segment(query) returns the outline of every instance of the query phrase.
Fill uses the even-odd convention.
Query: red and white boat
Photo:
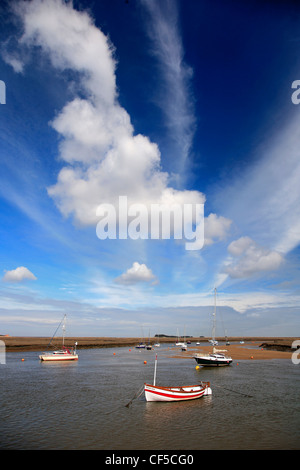
[[[203,396],[212,394],[209,382],[202,382],[201,384],[179,387],[161,387],[153,385],[148,384],[144,383],[144,388],[146,401],[163,401],[167,402],[174,401],[183,401],[195,399],[200,398]]]
[[[163,387],[155,385],[156,379],[157,355],[156,356],[155,361],[154,380],[152,385],[145,383],[144,386],[144,390],[146,401],[162,401],[166,402],[175,401],[183,401],[195,399],[200,398],[203,396],[207,396],[213,394],[209,382],[201,382],[200,384],[194,385],[175,387]]]
[[[62,331],[63,329],[63,334],[62,349],[52,351],[44,352],[40,355],[39,354],[39,359],[42,361],[70,361],[78,360],[78,355],[76,351],[77,342],[75,342],[75,344],[74,348],[67,348],[64,346],[65,328],[66,319],[66,315],[64,315],[63,319],[57,328],[57,329],[50,341],[48,347],[49,347],[55,334],[59,328],[62,322],[63,322]]]

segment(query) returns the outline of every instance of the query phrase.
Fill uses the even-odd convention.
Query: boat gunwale
[[[223,355],[225,354],[210,353],[206,353],[200,354],[202,353],[198,353],[193,356],[195,358],[202,358],[202,357],[206,359],[207,358],[224,359],[228,360],[232,360],[231,356]]]
[[[158,386],[149,384],[145,382],[144,385],[145,386],[160,390],[167,391],[169,391],[179,393],[190,394],[193,392],[199,392],[206,389],[206,388],[210,387],[210,383],[208,382],[204,382],[205,385],[199,384],[183,386],[166,387],[162,386]],[[184,390],[184,388],[193,388],[195,386],[196,390]]]

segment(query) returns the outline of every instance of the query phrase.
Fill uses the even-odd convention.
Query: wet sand
[[[265,343],[270,347],[288,349],[296,338],[280,338],[263,337],[259,338],[244,338],[244,344],[239,344],[240,338],[229,338],[229,342],[237,342],[228,346],[222,345],[216,347],[219,349],[226,349],[228,354],[235,360],[251,359],[255,360],[268,359],[286,359],[291,357],[291,350],[281,351],[260,346]],[[65,345],[68,347],[74,346],[76,340],[78,344],[77,349],[116,347],[125,347],[134,348],[139,342],[139,338],[96,337],[88,337],[70,338],[65,338]],[[0,340],[4,341],[7,352],[22,351],[42,351],[46,350],[49,344],[50,338],[40,337],[22,337],[0,336]],[[185,357],[190,358],[196,353],[207,353],[212,352],[212,348],[208,342],[208,338],[192,338],[192,344],[188,345],[187,351],[181,351],[180,348],[175,346],[176,338],[168,337],[159,339],[160,344],[169,344],[170,355],[174,357]],[[55,338],[52,344],[58,349],[62,343],[62,338]],[[154,344],[159,338],[150,338],[150,343]],[[201,345],[196,347],[195,342],[200,340]]]
[[[239,344],[232,344],[228,346],[222,345],[216,347],[217,349],[222,350],[226,350],[225,354],[229,356],[234,360],[256,360],[279,359],[290,359],[292,352],[290,351],[285,351],[269,350],[260,347],[261,342],[254,341],[256,342],[245,342],[243,345]],[[189,347],[187,351],[177,351],[176,353],[176,348],[172,348],[172,352],[174,355],[174,357],[183,357],[192,358],[195,353],[212,353],[212,347],[207,345],[208,346]]]
[[[139,342],[139,338],[127,338],[105,337],[67,337],[64,341],[65,347],[73,347],[76,341],[77,343],[77,349],[115,347],[130,346],[134,347]],[[6,350],[11,352],[16,351],[41,351],[47,348],[51,339],[47,337],[24,337],[0,336],[0,339],[5,342]],[[50,345],[56,348],[60,348],[62,344],[62,337],[55,337]]]

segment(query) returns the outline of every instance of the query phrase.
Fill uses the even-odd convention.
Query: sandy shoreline
[[[252,360],[271,359],[286,359],[291,358],[291,351],[282,351],[260,347],[264,342],[270,347],[279,348],[283,346],[288,348],[296,338],[286,337],[258,337],[248,338],[243,338],[244,344],[239,344],[240,338],[229,338],[229,342],[234,343],[227,346],[220,345],[218,349],[227,349],[227,354],[231,356],[233,360],[254,359]],[[76,340],[78,344],[77,349],[120,347],[125,347],[134,348],[139,342],[138,338],[97,337],[96,337],[81,337],[77,338],[65,338],[65,346],[73,346]],[[27,351],[42,351],[46,349],[49,343],[50,339],[45,337],[22,337],[0,336],[0,338],[5,344],[6,352]],[[175,344],[176,338],[169,338],[160,338],[160,343],[169,344],[170,354],[174,357],[185,357],[189,358],[198,352],[211,352],[211,347],[208,342],[208,338],[191,338],[192,344],[188,345],[188,351],[182,352]],[[58,348],[62,341],[60,338],[55,338],[55,344]],[[157,338],[150,338],[150,343],[153,344],[157,341]],[[196,347],[195,342],[200,340],[201,345]],[[218,341],[223,341],[220,337]]]
[[[284,351],[268,350],[264,348],[260,348],[259,345],[262,343],[254,341],[256,342],[246,342],[242,345],[238,344],[232,344],[228,346],[220,346],[216,347],[223,350],[227,349],[225,354],[230,356],[234,360],[249,360],[247,359],[256,360],[279,359],[291,359],[291,351]],[[177,348],[172,348],[172,352],[174,352],[175,357],[183,357],[192,358],[194,353],[211,353],[212,351],[211,346],[207,346],[193,347],[193,346],[185,352],[183,352],[179,355],[175,350]]]

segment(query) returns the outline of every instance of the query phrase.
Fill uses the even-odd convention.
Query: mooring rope
[[[130,405],[133,401],[135,399],[139,398],[143,392],[144,390],[144,386],[142,386],[139,390],[134,396],[125,406],[125,407],[129,407]]]
[[[222,386],[219,386],[215,384],[214,383],[213,387],[217,387],[222,389],[225,390],[238,394],[243,395],[243,396],[253,398],[253,395],[246,394],[241,392],[239,392],[235,390],[229,389]]]
[[[144,386],[142,386],[141,389],[138,390],[133,397],[125,406],[126,407],[130,408],[129,407],[133,401],[135,399],[139,398],[143,392],[144,390]],[[124,407],[124,406],[125,405],[120,404],[111,410],[104,413],[102,414],[107,415],[111,414]]]

